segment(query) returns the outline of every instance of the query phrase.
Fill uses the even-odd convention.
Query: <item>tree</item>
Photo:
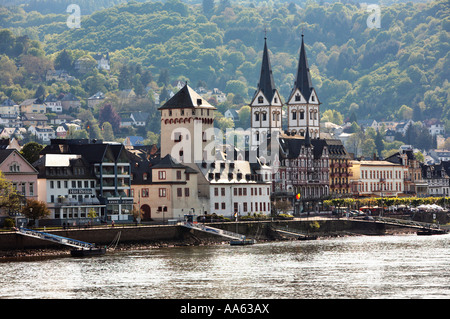
[[[145,139],[143,144],[146,145],[152,145],[154,144],[159,145],[160,135],[155,133],[151,131],[148,131],[147,133],[147,137],[146,141]]]
[[[165,69],[161,69],[158,80],[158,84],[161,85],[167,86],[169,83],[169,73],[168,69],[164,68]]]
[[[22,210],[22,214],[26,216],[26,217],[35,221],[39,219],[44,218],[50,215],[50,211],[47,206],[45,202],[40,201],[32,199],[28,199],[26,205]]]
[[[202,4],[203,12],[205,15],[209,17],[211,15],[212,15],[214,8],[214,0],[203,0]]]
[[[368,138],[364,140],[361,145],[363,155],[371,158],[376,151],[376,146],[373,138]]]
[[[67,53],[67,51],[65,49],[59,53],[55,59],[54,63],[55,69],[60,70],[65,70],[69,72],[73,71],[72,70],[73,61],[71,55]]]
[[[377,153],[380,158],[382,155],[382,151],[384,150],[384,146],[382,134],[378,130],[376,135],[375,142]]]
[[[30,142],[26,144],[25,144],[21,151],[20,152],[23,157],[31,164],[32,164],[39,159],[39,155],[40,151],[44,148],[43,145],[39,144],[35,142]]]
[[[111,124],[113,131],[117,133],[120,129],[120,123],[121,121],[120,117],[113,106],[108,103],[103,106],[103,107],[99,109],[99,122],[102,127],[103,123],[107,122]],[[104,138],[106,138],[105,135]]]
[[[292,205],[290,201],[286,200],[278,200],[272,203],[272,207],[274,208],[276,214],[278,214],[280,211],[286,213],[291,210],[292,210]]]
[[[0,171],[0,209],[4,210],[7,212],[19,212],[20,208],[21,199],[11,181],[7,180],[4,176],[3,172]]]
[[[104,140],[109,141],[114,141],[114,133],[112,127],[112,126],[109,122],[105,122],[102,124],[102,128],[103,136]]]

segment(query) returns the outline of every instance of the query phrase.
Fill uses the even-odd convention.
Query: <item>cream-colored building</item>
[[[176,162],[169,154],[160,160],[156,160],[157,164],[152,165],[152,161],[145,160],[133,161],[132,166],[132,178],[131,195],[133,198],[134,208],[141,211],[141,220],[148,221],[152,220],[166,222],[172,219],[183,220],[185,215],[190,213],[197,214],[204,213],[202,210],[202,204],[198,198],[197,176],[198,172],[187,166]]]
[[[362,161],[351,161],[352,165],[350,169],[352,174],[349,179],[350,183],[351,183],[353,195],[366,196],[397,196],[405,191],[404,182],[405,174],[407,174],[407,169],[402,165],[393,163],[386,161]]]
[[[194,197],[191,202],[183,202],[185,195],[180,189],[187,186],[178,186],[173,183],[178,181],[171,176],[166,187],[175,203],[170,203],[168,198],[160,198],[159,203],[173,207],[171,215],[175,218],[192,211],[197,215],[214,213],[228,217],[233,216],[235,212],[247,213],[254,212],[270,214],[270,172],[267,181],[261,179],[262,165],[245,161],[245,155],[241,158],[234,153],[224,154],[224,150],[216,144],[222,142],[214,128],[214,110],[216,109],[187,85],[181,89],[159,109],[161,113],[161,159],[170,154],[174,161],[179,163],[197,173],[195,177],[197,188],[193,194],[190,190],[189,195]],[[159,182],[159,176],[152,174],[153,182]],[[179,194],[184,196],[173,196]]]

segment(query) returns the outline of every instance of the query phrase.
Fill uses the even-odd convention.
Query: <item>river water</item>
[[[361,298],[450,298],[450,234],[446,235],[426,236],[405,235],[399,236],[349,237],[318,240],[263,243],[250,246],[227,246],[176,247],[114,252],[103,256],[86,258],[56,257],[0,262],[0,298],[23,298],[27,299],[42,298],[82,299],[101,298],[125,299],[134,298],[182,299],[189,298],[242,298],[246,299],[299,298]]]

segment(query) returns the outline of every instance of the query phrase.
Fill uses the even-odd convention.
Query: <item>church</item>
[[[330,195],[329,169],[330,165],[329,156],[329,143],[324,139],[320,139],[320,102],[316,91],[313,87],[304,43],[304,35],[302,34],[300,53],[296,75],[296,79],[286,104],[287,129],[283,132],[282,125],[283,103],[280,95],[275,86],[266,38],[264,40],[264,46],[260,77],[256,92],[250,104],[252,118],[251,122],[252,138],[253,145],[269,149],[272,156],[271,166],[273,179],[272,184],[271,202],[290,201],[292,208],[291,212],[296,215],[307,211],[320,211],[319,202]]]
[[[284,103],[274,81],[267,42],[265,37],[260,76],[256,91],[250,103],[251,113],[251,129],[246,133],[248,143],[238,146],[233,138],[226,137],[227,143],[223,143],[221,132],[214,128],[214,113],[216,109],[186,83],[175,95],[159,108],[161,115],[161,158],[169,155],[176,161],[196,171],[198,188],[198,204],[192,210],[201,214],[214,213],[229,216],[236,213],[243,215],[255,213],[269,215],[272,210],[271,203],[281,200],[289,200],[292,204],[292,213],[297,214],[306,211],[319,209],[319,201],[329,195],[329,163],[327,142],[320,138],[320,103],[317,93],[312,84],[304,42],[304,36],[302,36],[296,79],[284,109]],[[282,127],[283,112],[287,113],[287,130],[283,131]],[[181,212],[174,213],[172,217],[179,216]],[[300,194],[298,199],[294,200],[296,194]]]

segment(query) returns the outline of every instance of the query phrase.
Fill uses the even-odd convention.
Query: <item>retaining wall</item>
[[[113,227],[47,231],[50,233],[100,245],[110,245],[120,231],[120,243],[140,243],[185,242],[186,244],[212,241],[213,242],[227,241],[222,237],[195,230],[191,230],[181,226],[161,226]],[[387,227],[381,223],[346,220],[309,220],[295,221],[291,220],[281,221],[274,221],[213,223],[211,226],[242,234],[258,240],[275,240],[281,238],[280,234],[273,230],[272,226],[286,229],[296,230],[306,234],[314,234],[320,236],[330,236],[342,234],[379,235],[386,233]],[[54,243],[19,235],[13,232],[0,233],[0,250],[17,250],[50,248],[61,247],[61,245]]]

